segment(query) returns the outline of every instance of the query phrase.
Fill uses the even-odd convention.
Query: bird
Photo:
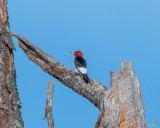
[[[81,51],[79,50],[80,51],[71,52],[75,57],[74,62],[73,60],[73,64],[75,71],[76,74],[79,74],[84,81],[84,82],[88,84],[89,82],[90,84],[90,80],[87,74],[87,66],[86,61],[83,57],[83,55]]]

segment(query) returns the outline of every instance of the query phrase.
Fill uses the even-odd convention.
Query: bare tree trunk
[[[52,112],[52,107],[53,99],[54,85],[54,80],[50,80],[48,86],[47,98],[45,112],[45,117],[43,119],[47,118],[48,124],[48,128],[54,128],[54,124]]]
[[[132,63],[127,61],[125,61],[125,65],[124,67],[122,62],[121,65],[122,68],[120,72],[111,72],[111,88],[107,89],[104,85],[94,80],[91,80],[92,84],[87,84],[83,82],[80,77],[76,75],[70,70],[66,67],[57,61],[49,55],[45,53],[37,47],[29,42],[27,39],[20,36],[14,33],[11,34],[15,36],[19,39],[19,47],[21,47],[31,61],[32,61],[38,65],[46,72],[56,78],[60,81],[65,85],[72,89],[77,93],[88,99],[88,100],[100,109],[100,113],[95,127],[98,128],[144,128],[144,122],[145,122],[144,118],[145,112],[144,114],[143,101],[139,81],[137,77],[135,76]]]
[[[21,116],[20,107],[21,109],[21,103],[19,99],[19,95],[17,91],[16,78],[16,73],[14,63],[14,58],[12,50],[15,49],[14,44],[13,46],[12,38],[10,32],[10,27],[8,21],[7,4],[7,0],[0,0],[0,128],[23,128],[23,122]]]

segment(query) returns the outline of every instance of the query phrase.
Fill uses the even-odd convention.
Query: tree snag
[[[144,128],[144,114],[145,116],[143,105],[143,100],[140,87],[139,81],[137,77],[135,76],[132,63],[127,61],[125,61],[125,65],[124,67],[122,62],[121,65],[122,67],[120,72],[111,72],[111,88],[107,89],[104,85],[96,81],[91,79],[92,85],[90,84],[85,84],[83,80],[78,76],[77,76],[69,69],[57,61],[48,54],[44,52],[34,45],[30,43],[27,39],[20,36],[17,34],[13,33],[11,34],[19,39],[19,47],[25,52],[29,59],[41,67],[43,71],[44,71],[56,78],[65,85],[72,89],[73,90],[77,93],[88,99],[88,100],[100,109],[100,113],[95,127],[98,128]]]
[[[48,128],[54,128],[54,124],[52,112],[52,106],[53,100],[54,86],[54,80],[50,80],[48,86],[47,98],[45,111],[45,115],[43,119],[47,118],[48,122]]]
[[[10,33],[10,28],[8,20],[7,4],[7,0],[0,0],[0,128],[23,128],[23,122],[21,116],[20,107],[21,109],[21,104],[17,90],[16,79],[16,72],[14,64],[14,57],[12,49],[16,50],[12,41],[12,37]]]
[[[144,128],[144,121],[145,123],[144,116],[145,114],[143,106],[143,99],[139,82],[138,78],[135,76],[132,63],[127,61],[125,61],[125,65],[124,67],[122,62],[121,72],[112,72],[110,73],[111,79],[111,87],[106,93],[104,99],[104,105],[102,111],[100,112],[96,126],[96,128]]]

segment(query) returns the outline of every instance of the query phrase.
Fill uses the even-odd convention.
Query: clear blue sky
[[[77,0],[8,0],[8,5],[9,19],[11,27],[11,31],[15,32],[29,39],[33,43],[62,63],[73,70],[73,61],[74,57],[69,53],[70,51],[81,50],[83,53],[88,65],[88,73],[90,77],[104,83],[109,89],[110,85],[110,71],[120,71],[120,61],[128,60],[133,62],[136,75],[140,80],[141,88],[143,94],[145,113],[145,119],[148,125],[156,122],[160,123],[160,104],[159,100],[160,94],[160,15],[160,0]],[[53,78],[43,71],[35,64],[29,60],[22,50],[18,47],[18,43],[17,39],[13,38],[15,44],[17,49],[14,53],[15,57],[15,62],[17,73],[17,78],[18,90],[20,94],[20,98],[22,103],[22,108],[21,110],[25,128],[47,128],[47,120],[42,120],[45,110],[48,82],[48,81]],[[54,98],[53,105],[53,113],[55,124],[55,128],[94,128],[99,112],[100,111],[88,101],[60,83],[56,79],[55,84]]]

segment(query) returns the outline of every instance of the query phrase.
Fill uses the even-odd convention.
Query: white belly
[[[78,67],[78,71],[82,72],[80,73],[83,74],[87,74],[87,68],[82,67]]]

